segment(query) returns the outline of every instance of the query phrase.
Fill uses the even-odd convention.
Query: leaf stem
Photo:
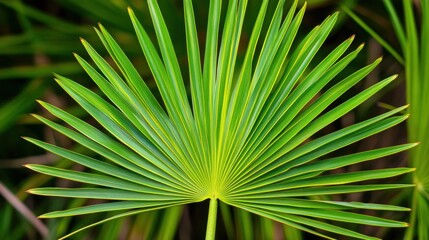
[[[217,204],[218,206],[217,198],[213,197],[211,199],[210,197],[210,202],[209,209],[207,226],[206,235],[206,240],[214,240],[215,238],[216,229],[217,211]]]

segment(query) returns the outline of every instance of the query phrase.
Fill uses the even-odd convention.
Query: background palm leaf
[[[429,89],[429,61],[428,57],[429,51],[429,33],[428,29],[429,23],[429,1],[425,0],[414,2],[419,11],[413,11],[413,1],[402,1],[404,13],[404,20],[402,24],[398,12],[393,5],[392,1],[388,0],[384,0],[383,3],[391,20],[393,29],[399,44],[402,54],[396,52],[390,44],[357,15],[347,8],[343,9],[364,29],[386,49],[397,61],[403,65],[405,73],[406,93],[406,99],[410,106],[408,110],[412,117],[407,121],[408,137],[410,141],[420,142],[421,144],[410,151],[410,160],[409,165],[416,168],[412,181],[416,186],[412,195],[411,203],[413,210],[410,221],[412,226],[407,231],[405,239],[413,239],[415,234],[420,239],[429,239],[429,222],[426,220],[427,210],[429,206],[429,196],[428,192],[429,186],[428,180],[429,166],[426,157],[429,147],[428,134],[428,124],[429,120],[426,109],[428,98],[426,93]]]
[[[345,54],[353,41],[353,37],[344,41],[313,68],[308,67],[327,38],[337,19],[337,13],[330,16],[299,42],[295,40],[306,6],[296,12],[297,2],[292,5],[283,20],[284,0],[279,2],[266,34],[261,34],[269,1],[263,1],[242,64],[236,60],[248,1],[229,0],[221,35],[222,1],[211,1],[203,65],[200,59],[200,52],[191,0],[184,0],[191,103],[188,98],[183,75],[171,39],[157,2],[150,0],[148,4],[158,44],[154,45],[146,31],[130,8],[129,13],[138,39],[163,101],[158,102],[123,51],[102,25],[96,32],[115,63],[115,68],[106,62],[87,41],[82,42],[96,68],[76,54],[77,60],[103,93],[104,97],[66,77],[56,76],[58,84],[105,129],[106,133],[53,105],[41,102],[44,108],[74,129],[67,128],[40,116],[35,116],[52,128],[102,156],[100,160],[30,138],[29,141],[45,149],[91,169],[88,173],[39,165],[27,165],[34,171],[83,183],[83,188],[41,188],[29,190],[35,194],[51,196],[109,200],[103,203],[48,213],[41,217],[53,218],[119,210],[124,212],[77,230],[67,236],[106,221],[138,213],[181,205],[210,199],[210,203],[206,239],[214,239],[218,201],[329,239],[329,232],[361,239],[373,239],[365,235],[336,225],[323,220],[346,222],[384,227],[406,227],[406,223],[350,212],[354,209],[408,211],[406,208],[377,204],[318,200],[305,197],[408,187],[403,184],[354,184],[364,181],[397,176],[414,170],[409,168],[381,169],[334,174],[331,170],[397,153],[411,148],[416,144],[405,144],[333,158],[329,158],[329,153],[403,122],[408,116],[396,116],[404,106],[321,137],[314,136],[322,129],[359,105],[394,80],[396,76],[389,77],[331,109],[330,105],[372,71],[381,59],[341,79],[336,78],[358,54],[362,47]]]

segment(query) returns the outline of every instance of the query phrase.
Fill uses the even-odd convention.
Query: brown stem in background
[[[56,158],[54,154],[47,153],[47,154],[38,155],[14,159],[1,159],[0,164],[0,169],[9,168],[23,168],[23,165],[30,164],[49,164],[55,162],[59,158]]]
[[[47,227],[34,215],[32,211],[15,196],[6,186],[5,187],[1,181],[0,184],[0,194],[20,213],[31,223],[44,238],[47,238],[49,235],[49,231]]]

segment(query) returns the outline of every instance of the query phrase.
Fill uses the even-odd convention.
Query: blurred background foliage
[[[72,166],[71,162],[46,153],[35,146],[22,140],[21,136],[33,137],[86,154],[92,154],[33,119],[29,113],[35,113],[50,118],[36,103],[35,99],[42,99],[92,122],[57,86],[53,78],[53,72],[72,78],[91,87],[87,77],[72,56],[72,51],[85,56],[79,37],[86,38],[99,52],[103,50],[92,27],[101,22],[120,44],[150,86],[154,84],[136,40],[126,10],[127,6],[132,7],[152,37],[151,22],[145,1],[129,0],[44,0],[40,1],[20,0],[0,0],[0,234],[0,239],[54,239],[72,230],[108,217],[96,215],[59,219],[40,220],[35,217],[45,212],[89,204],[81,199],[42,198],[26,193],[27,189],[46,185],[67,187],[76,184],[65,180],[58,180],[31,172],[21,166],[30,163],[39,163],[72,168],[79,171],[80,166]],[[399,73],[399,80],[384,91],[325,129],[325,133],[347,126],[382,112],[389,108],[411,102],[411,117],[409,122],[343,149],[341,153],[359,151],[398,144],[408,141],[423,143],[411,153],[412,162],[407,154],[401,154],[357,166],[349,167],[348,171],[410,165],[418,168],[414,179],[395,178],[390,181],[397,183],[413,181],[419,185],[416,191],[412,189],[362,193],[336,196],[338,200],[373,202],[413,206],[412,218],[407,214],[385,212],[387,217],[414,223],[407,233],[405,229],[388,229],[364,226],[354,230],[386,239],[428,239],[429,223],[426,217],[428,213],[429,166],[423,157],[428,155],[429,144],[427,104],[429,85],[429,46],[429,7],[426,0],[418,1],[307,0],[308,8],[300,33],[305,33],[335,11],[342,11],[334,31],[321,53],[329,51],[340,42],[356,33],[355,45],[366,42],[366,46],[351,72],[383,55],[384,59],[380,66],[367,77],[364,82],[348,92],[348,96],[352,96],[357,92],[392,74]],[[70,239],[200,239],[204,236],[207,210],[207,204],[191,205],[146,213],[109,222],[75,235]],[[316,239],[294,229],[221,204],[217,237],[223,239]],[[175,45],[175,49],[185,70],[186,60],[183,12],[181,0],[159,0],[160,5]],[[193,1],[201,45],[204,41],[209,0]],[[246,46],[260,4],[260,0],[250,0],[241,45]],[[271,1],[269,11],[274,12],[275,1]],[[413,104],[418,104],[419,108],[413,108]],[[395,22],[395,16],[401,24]]]

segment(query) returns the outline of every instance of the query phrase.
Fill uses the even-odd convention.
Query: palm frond
[[[429,170],[429,165],[426,157],[429,149],[428,133],[429,129],[428,124],[427,103],[429,100],[427,93],[429,89],[429,57],[429,0],[423,0],[414,2],[410,1],[402,1],[404,16],[404,22],[399,21],[399,15],[391,0],[382,0],[385,6],[393,28],[402,51],[402,56],[395,51],[380,35],[366,25],[362,19],[351,11],[346,9],[347,13],[363,28],[394,56],[400,63],[404,65],[406,89],[406,98],[411,107],[407,110],[412,116],[407,120],[408,136],[410,141],[420,142],[420,145],[410,151],[410,166],[417,168],[412,180],[416,186],[412,195],[411,200],[412,210],[410,222],[411,227],[407,231],[406,235],[404,239],[412,239],[417,235],[419,239],[429,239],[428,231],[429,223],[425,218],[428,212],[429,198],[429,180],[428,176]],[[422,11],[413,11],[413,3]],[[416,17],[416,13],[420,15],[420,17]]]
[[[354,184],[363,181],[393,177],[415,170],[410,168],[383,169],[334,174],[332,170],[397,153],[411,148],[416,144],[406,144],[331,158],[327,154],[403,122],[408,116],[396,116],[405,106],[320,137],[313,137],[322,129],[346,114],[394,80],[396,76],[389,77],[334,107],[333,103],[374,69],[381,59],[341,79],[336,78],[356,57],[363,45],[345,55],[355,37],[348,38],[314,67],[310,67],[334,25],[338,14],[334,13],[309,33],[298,43],[295,39],[305,11],[305,4],[296,14],[297,0],[283,19],[284,0],[279,2],[266,35],[261,37],[261,29],[264,23],[268,1],[263,1],[242,64],[237,63],[238,50],[247,2],[235,0],[228,3],[224,28],[220,29],[222,1],[211,1],[203,65],[201,63],[200,52],[191,0],[184,0],[188,62],[191,91],[191,103],[188,99],[181,68],[159,6],[155,0],[149,0],[148,4],[157,39],[156,46],[130,8],[129,12],[138,40],[161,95],[161,102],[157,100],[120,47],[103,26],[96,31],[120,72],[105,61],[87,41],[81,40],[95,67],[76,54],[77,60],[103,93],[105,98],[72,80],[56,75],[58,84],[97,121],[107,133],[52,105],[41,102],[42,106],[59,119],[70,125],[71,129],[37,115],[40,121],[98,154],[103,160],[92,158],[38,140],[27,138],[30,142],[88,168],[87,173],[37,165],[28,165],[32,170],[49,175],[83,183],[81,188],[45,188],[29,190],[34,194],[63,197],[104,199],[108,202],[44,214],[45,218],[70,216],[120,210],[128,211],[77,230],[77,232],[108,220],[152,210],[171,207],[210,199],[210,206],[206,239],[214,239],[218,201],[329,239],[327,232],[363,239],[372,239],[365,235],[327,222],[324,220],[388,227],[406,227],[406,223],[351,212],[347,210],[362,209],[393,211],[409,211],[405,208],[378,204],[309,200],[306,196],[339,194],[400,188],[411,186],[402,184]],[[262,44],[261,50],[257,53],[257,44]]]

